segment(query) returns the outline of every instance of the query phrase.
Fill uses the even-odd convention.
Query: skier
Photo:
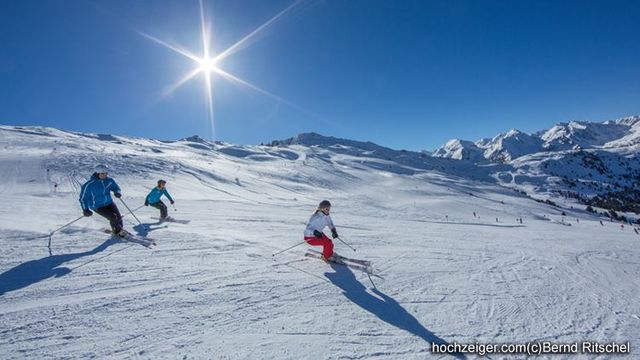
[[[79,199],[84,215],[88,217],[93,215],[92,210],[109,220],[112,232],[120,237],[124,237],[129,233],[123,227],[122,217],[111,196],[112,191],[116,198],[121,198],[121,190],[117,184],[112,178],[108,177],[108,168],[103,165],[98,165],[95,169],[94,173],[88,181],[82,185]]]
[[[308,222],[304,232],[304,239],[309,245],[318,246],[323,246],[323,252],[322,257],[325,262],[332,260],[333,250],[334,245],[331,239],[330,239],[322,232],[324,228],[328,226],[331,230],[333,239],[337,238],[338,234],[330,216],[331,203],[327,200],[323,200],[311,217]]]
[[[161,179],[157,183],[157,187],[154,187],[151,191],[146,197],[144,205],[147,206],[151,206],[160,210],[160,219],[163,220],[168,217],[168,213],[166,205],[160,200],[163,194],[167,197],[172,205],[175,203],[174,201],[166,189],[166,181]]]

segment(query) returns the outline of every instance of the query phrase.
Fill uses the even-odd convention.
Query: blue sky
[[[306,0],[301,2],[216,66],[276,96],[273,98],[213,75],[215,139],[250,145],[310,131],[358,140],[369,140],[392,148],[433,149],[453,137],[475,140],[515,128],[531,133],[568,119],[600,121],[640,113],[640,26],[640,1],[552,1]],[[161,94],[195,66],[194,62],[142,36],[142,32],[202,54],[198,0],[109,0],[0,0],[0,124],[51,126],[69,130],[173,139],[194,135],[211,137],[204,81],[202,73],[166,97]],[[204,0],[205,18],[212,23],[212,53],[223,51],[294,2],[281,0]]]

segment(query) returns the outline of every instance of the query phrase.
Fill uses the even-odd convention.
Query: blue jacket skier
[[[123,237],[128,233],[123,229],[122,217],[111,196],[112,191],[117,199],[121,197],[121,189],[113,179],[108,176],[108,168],[103,165],[98,165],[94,173],[86,183],[82,185],[79,199],[83,212],[84,216],[93,216],[92,210],[109,220],[111,227],[113,233]]]
[[[151,206],[160,210],[161,213],[160,216],[161,219],[165,219],[168,217],[168,213],[166,205],[160,200],[163,195],[168,198],[171,204],[175,203],[174,201],[166,189],[166,181],[161,179],[157,183],[157,187],[153,188],[147,196],[145,200],[145,206]]]

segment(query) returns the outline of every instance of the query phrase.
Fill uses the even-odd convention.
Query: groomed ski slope
[[[531,341],[570,343],[578,341],[631,342],[632,353],[621,358],[638,358],[635,344],[640,344],[640,238],[630,227],[608,222],[601,226],[597,217],[569,209],[563,226],[560,210],[543,205],[501,187],[442,172],[414,168],[389,160],[319,146],[261,147],[210,143],[197,139],[174,142],[69,133],[51,129],[0,126],[0,358],[62,358],[363,359],[454,358],[430,353],[430,343],[520,343]],[[53,235],[49,254],[47,233],[81,215],[74,180],[84,180],[97,162],[109,165],[129,207],[139,207],[158,177],[166,179],[178,211],[170,208],[171,217],[192,220],[189,224],[157,223],[157,210],[144,206],[135,213],[146,226],[140,227],[130,214],[124,218],[127,229],[157,239],[155,249],[112,239],[101,231],[107,223],[95,214]],[[378,276],[369,277],[362,272],[304,257],[305,244],[273,258],[271,254],[301,241],[304,224],[319,201],[326,198],[333,203],[332,216],[343,239],[357,248],[356,253],[337,241],[337,253],[373,261]],[[581,355],[570,358],[608,358],[612,355]],[[491,359],[524,357],[491,354]]]

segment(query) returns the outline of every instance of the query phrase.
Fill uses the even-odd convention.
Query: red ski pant
[[[315,246],[323,246],[323,250],[322,253],[325,258],[329,258],[333,253],[333,248],[334,246],[332,240],[327,237],[327,236],[323,234],[322,238],[318,238],[314,236],[305,236],[304,239],[308,244]]]

